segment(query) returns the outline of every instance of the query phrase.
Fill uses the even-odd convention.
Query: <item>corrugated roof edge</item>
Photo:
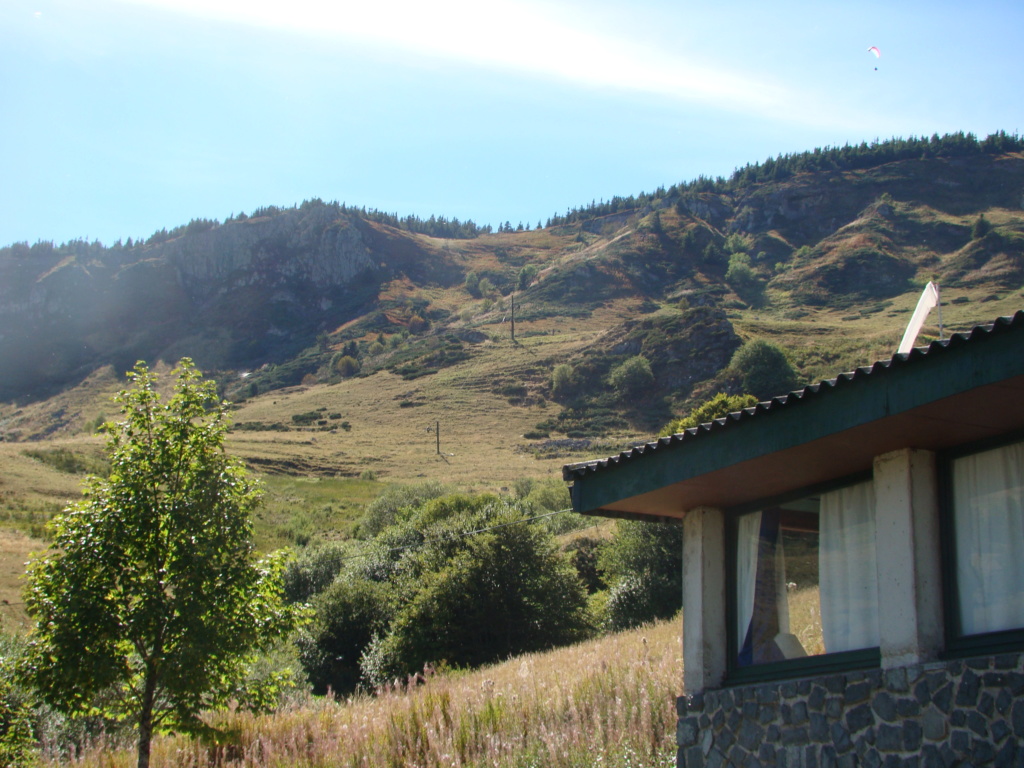
[[[799,402],[865,377],[879,375],[892,368],[909,364],[934,355],[948,348],[954,348],[977,339],[1018,327],[1024,327],[1024,311],[1017,311],[1014,315],[999,317],[992,323],[974,327],[968,332],[954,333],[949,339],[933,341],[927,346],[914,348],[908,353],[894,355],[891,359],[843,373],[836,377],[770,399],[726,416],[670,436],[660,438],[607,458],[563,465],[563,479],[567,481],[609,468],[643,455],[698,438],[703,434],[720,431],[734,423],[745,421],[758,415],[793,407]]]

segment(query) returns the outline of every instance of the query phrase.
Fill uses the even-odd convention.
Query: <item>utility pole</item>
[[[439,420],[435,422],[435,427],[426,427],[426,432],[435,432],[436,448],[436,454],[441,456],[440,445],[440,424]]]
[[[511,312],[511,340],[514,344],[515,340],[515,304],[514,291],[510,294]]]

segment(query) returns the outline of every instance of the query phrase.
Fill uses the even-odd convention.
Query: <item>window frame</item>
[[[739,641],[736,628],[738,606],[737,583],[737,559],[739,518],[744,515],[811,496],[873,480],[873,469],[868,469],[829,481],[726,509],[725,514],[726,662],[725,687],[853,670],[876,668],[881,667],[881,654],[878,646],[740,667],[738,661]]]
[[[957,581],[957,557],[953,478],[953,467],[955,460],[1018,443],[1024,443],[1024,430],[1016,430],[1002,435],[956,446],[937,454],[940,546],[945,645],[942,658],[960,658],[982,654],[1024,651],[1024,627],[968,635],[963,632],[960,614],[959,585]]]

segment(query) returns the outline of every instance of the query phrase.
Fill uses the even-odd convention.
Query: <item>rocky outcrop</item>
[[[104,248],[97,243],[75,243],[56,249],[49,245],[15,246],[0,252],[0,361],[0,397],[16,395],[34,384],[58,384],[103,364],[130,365],[137,357],[149,360],[191,354],[210,368],[254,359],[262,361],[309,344],[318,331],[349,320],[354,309],[376,295],[372,277],[381,264],[364,237],[365,222],[335,206],[316,203],[270,216],[236,221],[141,246]]]

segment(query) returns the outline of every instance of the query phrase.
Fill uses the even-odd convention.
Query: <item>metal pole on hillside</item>
[[[440,446],[440,424],[439,420],[435,422],[435,427],[426,427],[426,432],[435,432],[436,450],[437,455],[441,455]]]

